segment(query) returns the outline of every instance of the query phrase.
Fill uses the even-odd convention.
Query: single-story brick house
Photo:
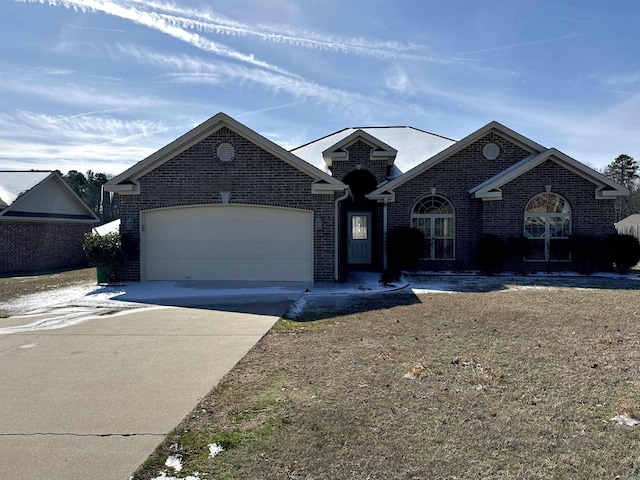
[[[86,257],[82,249],[83,237],[99,220],[96,216],[68,185],[58,172],[46,171],[0,171],[0,273],[43,270],[81,266],[86,264]]]
[[[385,234],[396,226],[413,226],[422,230],[429,242],[424,258],[419,261],[418,269],[459,270],[476,269],[475,248],[482,235],[528,236],[535,248],[526,262],[527,270],[570,269],[571,259],[554,250],[555,241],[573,234],[606,235],[616,232],[613,225],[614,199],[629,191],[556,149],[548,149],[494,121],[458,141],[408,127],[345,129],[288,151],[221,112],[111,180],[104,187],[121,195],[121,230],[140,238],[140,260],[130,264],[126,274],[129,280],[170,280],[201,279],[221,280],[340,281],[352,267],[379,270],[386,268]]]

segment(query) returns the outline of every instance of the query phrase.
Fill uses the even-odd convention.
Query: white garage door
[[[143,226],[141,246],[142,280],[246,280],[269,281],[313,281],[313,243],[312,212],[294,209],[232,205],[216,205],[165,209],[142,212],[141,218]]]

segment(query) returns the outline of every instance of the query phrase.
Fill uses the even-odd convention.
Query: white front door
[[[367,264],[371,263],[371,213],[367,212],[348,212],[347,216],[348,230],[348,264]]]

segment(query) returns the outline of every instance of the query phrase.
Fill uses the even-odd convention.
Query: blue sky
[[[459,140],[494,119],[545,146],[557,148],[580,161],[601,169],[622,152],[640,159],[640,4],[635,0],[348,0],[233,0],[229,1],[101,0],[0,0],[0,169],[55,169],[119,173],[221,110],[288,149],[349,126],[409,125]]]

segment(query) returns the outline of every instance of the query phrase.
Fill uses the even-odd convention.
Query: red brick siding
[[[63,222],[37,222],[1,221],[0,226],[0,273],[30,271],[87,266],[87,260],[82,249],[83,235],[91,230],[92,225]]]
[[[230,204],[245,204],[284,207],[312,210],[315,218],[319,212],[322,222],[322,229],[314,229],[314,281],[334,281],[334,210],[333,205],[334,195],[312,195],[312,184],[314,179],[227,128],[222,128],[216,132],[139,179],[141,195],[122,196],[120,209],[122,221],[126,222],[130,215],[135,219],[133,234],[138,235],[140,210],[189,205],[221,204],[220,191],[231,191]],[[221,162],[215,155],[217,146],[225,141],[234,145],[235,157],[229,162]],[[126,279],[140,280],[140,262],[133,262],[126,271]]]

